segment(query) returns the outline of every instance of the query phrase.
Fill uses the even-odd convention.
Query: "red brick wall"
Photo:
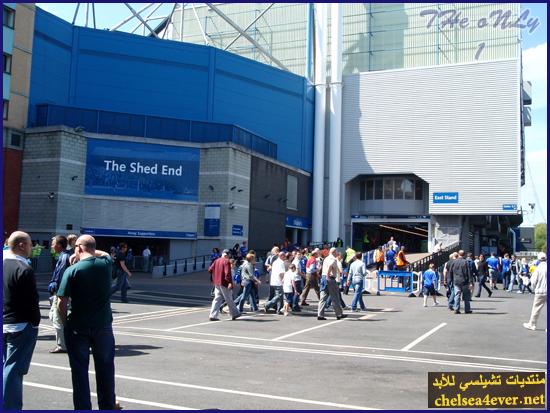
[[[3,204],[4,208],[4,215],[3,220],[5,233],[10,234],[17,229],[19,214],[20,193],[21,187],[22,159],[23,152],[19,150],[3,148],[4,163],[3,168],[3,182],[4,186],[3,195],[4,200]]]

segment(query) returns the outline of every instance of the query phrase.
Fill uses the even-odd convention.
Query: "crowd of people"
[[[124,242],[106,252],[97,249],[95,240],[91,235],[72,236],[56,235],[51,240],[51,248],[57,259],[48,287],[51,303],[49,316],[55,329],[56,345],[49,353],[67,353],[71,369],[74,408],[81,410],[91,410],[88,370],[90,348],[94,358],[99,409],[120,409],[115,397],[114,368],[115,347],[112,326],[111,302],[113,293],[121,290],[121,302],[128,302],[127,291],[131,288],[128,279],[132,274],[127,265],[128,245]],[[347,317],[343,310],[367,311],[363,296],[367,268],[363,253],[350,249],[344,250],[341,242],[334,246],[326,245],[322,248],[301,248],[284,245],[273,247],[263,263],[264,283],[269,283],[269,295],[261,307],[259,290],[262,280],[255,251],[249,250],[246,241],[229,249],[213,249],[209,270],[213,287],[209,321],[217,321],[225,306],[232,320],[238,319],[248,306],[250,311],[274,312],[279,315],[299,314],[308,304],[311,289],[317,297],[317,320],[326,320],[326,310],[332,306],[337,320]],[[15,231],[7,240],[3,263],[3,409],[22,410],[22,378],[28,371],[37,338],[40,319],[39,299],[34,271],[30,262],[33,252],[31,238],[26,232]],[[465,313],[471,313],[470,301],[476,283],[475,297],[479,297],[483,289],[491,296],[501,278],[505,291],[512,293],[517,283],[519,293],[534,293],[534,300],[530,319],[522,326],[535,331],[537,320],[546,301],[546,254],[540,253],[535,261],[529,263],[506,254],[499,259],[494,253],[486,259],[483,253],[476,257],[461,250],[452,254],[443,268],[442,279],[433,262],[421,276],[425,308],[430,295],[437,306],[437,290],[441,279],[447,291],[449,309],[459,315],[462,301]],[[376,270],[407,270],[408,264],[404,246],[399,246],[392,237],[386,244],[376,249],[373,264]],[[351,287],[355,291],[350,306],[346,305],[342,294],[348,294]]]

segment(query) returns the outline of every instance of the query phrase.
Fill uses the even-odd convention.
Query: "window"
[[[403,192],[404,194],[403,187],[403,179],[399,178],[394,180],[394,199],[403,199]]]
[[[10,144],[11,146],[20,147],[22,146],[22,136],[21,134],[12,132],[11,135],[10,140]]]
[[[393,199],[393,179],[384,179],[384,189],[383,198],[386,199]]]
[[[423,198],[423,184],[421,180],[417,179],[415,181],[415,200],[422,200]]]
[[[364,181],[360,181],[360,200],[362,201],[366,199],[366,182]]]
[[[3,73],[10,74],[11,74],[12,58],[11,54],[3,53]]]
[[[415,191],[414,181],[411,179],[404,179],[403,182],[403,187],[404,199],[409,200],[413,200],[414,198],[414,189]]]
[[[8,7],[4,6],[3,9],[3,25],[13,29],[14,27],[15,14],[15,10],[12,9]]]
[[[7,120],[8,119],[9,109],[9,101],[7,100],[3,100],[3,120]]]
[[[376,179],[374,182],[374,199],[378,200],[383,199],[383,180],[381,179]]]
[[[367,180],[366,183],[366,198],[367,200],[371,200],[374,199],[374,181],[372,180]]]
[[[298,182],[298,178],[291,175],[287,175],[287,202],[286,204],[288,209],[297,210],[297,204]]]

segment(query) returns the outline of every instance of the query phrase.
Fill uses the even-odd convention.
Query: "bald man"
[[[91,347],[94,360],[99,410],[115,410],[115,390],[114,367],[115,343],[112,327],[112,315],[110,301],[112,259],[109,253],[97,250],[95,239],[88,235],[82,235],[76,241],[74,254],[70,261],[75,263],[66,270],[57,292],[59,313],[64,321],[65,342],[71,368],[73,388],[73,401],[75,410],[92,410],[88,373],[89,361],[89,350]],[[71,313],[67,316],[68,299],[71,299]]]
[[[340,303],[340,299],[339,288],[336,280],[339,276],[339,269],[337,261],[337,251],[334,247],[329,250],[329,255],[324,259],[322,267],[322,274],[320,286],[321,291],[319,304],[318,305],[318,320],[327,320],[324,316],[329,295],[337,318],[339,320],[346,317],[343,313]]]
[[[28,371],[38,335],[38,326],[40,322],[39,297],[36,286],[36,281],[33,269],[29,265],[27,260],[31,255],[32,243],[28,233],[17,231],[10,235],[8,242],[9,251],[4,254],[3,261],[3,410],[22,410],[23,382],[23,377]]]

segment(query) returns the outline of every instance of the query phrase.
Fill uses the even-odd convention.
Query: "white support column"
[[[323,3],[316,3],[314,23],[315,27],[315,64],[314,68],[315,94],[314,147],[313,183],[312,216],[312,242],[319,242],[323,241],[323,212],[324,190],[324,168],[325,134],[326,98],[326,57],[327,37],[328,15],[328,5]]]
[[[330,106],[330,135],[329,158],[329,188],[328,211],[328,241],[335,241],[338,237],[342,237],[341,228],[341,213],[340,209],[341,201],[341,151],[342,87],[342,30],[343,20],[341,3],[331,3],[331,73]]]

